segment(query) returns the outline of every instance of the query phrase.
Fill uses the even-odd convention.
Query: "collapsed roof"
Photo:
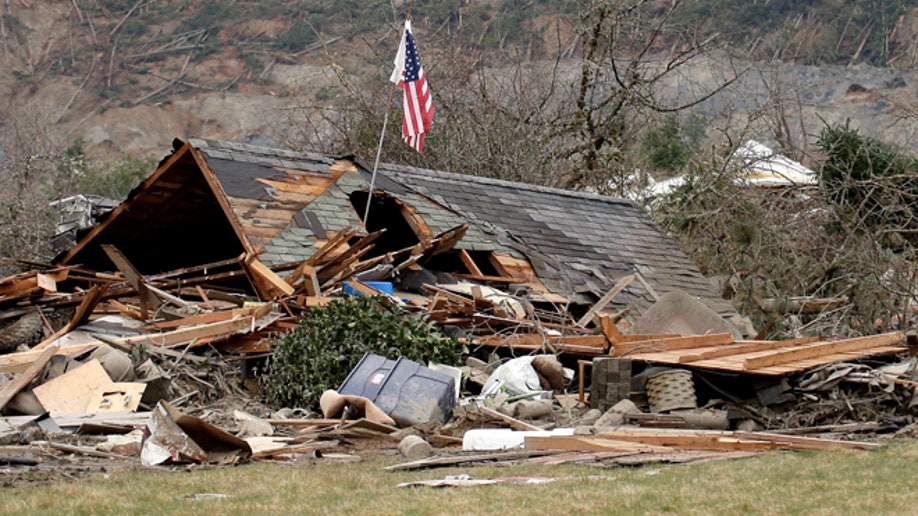
[[[733,313],[686,255],[632,201],[593,194],[387,164],[379,166],[367,224],[363,222],[372,172],[356,160],[218,141],[193,139],[186,142],[175,140],[173,153],[95,228],[56,261],[62,264],[80,264],[95,270],[113,270],[102,245],[115,245],[141,274],[153,274],[253,255],[271,268],[306,260],[331,238],[348,228],[364,226],[367,232],[386,229],[369,256],[385,254],[448,234],[464,224],[469,226],[449,250],[431,258],[428,268],[489,278],[515,273],[526,275],[537,288],[575,302],[591,303],[625,275],[638,273],[643,281],[631,283],[623,294],[641,311],[652,303],[655,296],[681,289],[711,304],[722,314]]]

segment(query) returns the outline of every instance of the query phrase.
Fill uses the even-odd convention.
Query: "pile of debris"
[[[635,463],[739,456],[771,449],[874,448],[876,444],[849,441],[852,434],[914,434],[917,380],[912,342],[899,332],[839,340],[814,337],[766,341],[725,304],[692,264],[632,204],[597,196],[386,165],[372,178],[357,162],[210,142],[182,142],[133,193],[50,264],[14,262],[26,271],[0,280],[0,410],[0,462],[15,464],[62,461],[68,453],[105,460],[123,456],[143,465],[268,459],[353,460],[363,453],[399,453],[416,461],[395,469],[496,461]],[[461,369],[368,353],[336,390],[321,396],[321,415],[297,407],[274,412],[258,403],[258,371],[271,356],[274,337],[297,326],[299,315],[347,296],[369,296],[393,310],[433,321],[470,351]]]

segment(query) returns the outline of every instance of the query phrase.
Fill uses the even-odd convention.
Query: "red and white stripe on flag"
[[[404,113],[402,133],[403,140],[418,152],[422,152],[426,133],[429,132],[434,113],[433,100],[418,53],[410,25],[410,20],[406,20],[405,27],[395,61],[395,67],[390,80],[403,89],[403,109]]]

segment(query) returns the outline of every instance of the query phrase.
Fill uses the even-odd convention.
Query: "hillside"
[[[118,153],[161,155],[175,136],[200,136],[294,146],[321,145],[330,151],[346,152],[337,130],[347,122],[340,105],[367,83],[384,86],[407,4],[369,3],[350,0],[303,1],[187,0],[21,0],[6,2],[2,23],[0,89],[6,102],[0,108],[0,145],[10,154],[22,146],[36,147],[29,152],[48,152],[81,141],[91,157],[103,159]],[[818,131],[814,114],[833,121],[851,117],[866,130],[901,144],[910,143],[912,129],[902,130],[902,115],[908,118],[918,79],[910,71],[918,61],[916,1],[868,2],[860,0],[737,2],[706,0],[687,3],[667,21],[673,32],[660,39],[655,51],[672,52],[686,32],[700,39],[716,34],[748,73],[737,85],[699,108],[698,113],[712,120],[759,109],[779,84],[794,109],[808,125],[802,133]],[[561,0],[476,2],[456,1],[412,3],[414,23],[432,83],[450,81],[455,61],[474,58],[479,69],[492,69],[510,61],[547,62],[563,56],[562,65],[575,69],[579,45],[577,3]],[[642,15],[650,25],[663,17],[671,2],[653,1],[642,3]],[[710,61],[701,61],[687,70],[692,82],[704,82],[709,79]],[[854,97],[845,94],[853,83],[867,88]],[[768,139],[771,128],[761,127],[759,138]],[[670,85],[677,94],[684,85]]]

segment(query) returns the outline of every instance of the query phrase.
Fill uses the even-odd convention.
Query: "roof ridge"
[[[622,204],[634,206],[633,202],[625,198],[605,195],[592,192],[565,189],[545,186],[528,183],[511,181],[480,176],[476,176],[451,172],[392,164],[380,163],[379,169],[384,172],[388,170],[396,172],[456,181],[467,181],[470,177],[476,182],[489,185],[528,190],[536,192],[604,202]]]

